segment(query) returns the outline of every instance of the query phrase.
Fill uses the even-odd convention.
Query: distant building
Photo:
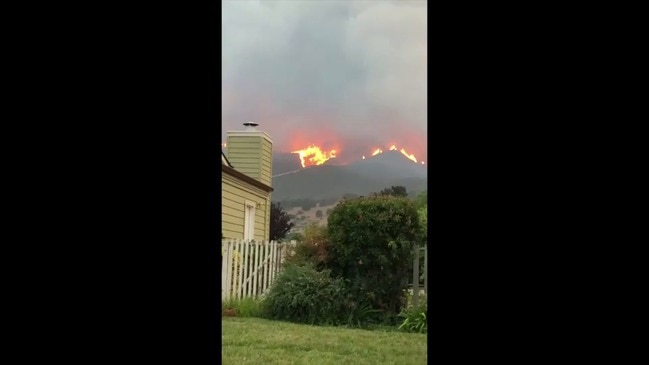
[[[227,157],[222,151],[222,233],[224,238],[252,240],[269,240],[270,232],[270,213],[272,185],[272,141],[269,135],[256,129],[257,123],[244,123],[245,130],[227,132]]]

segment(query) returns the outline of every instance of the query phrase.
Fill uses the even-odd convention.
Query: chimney
[[[255,128],[260,124],[253,122],[246,122],[242,131],[227,131],[227,155],[228,159],[234,168],[239,171],[269,186],[272,184],[272,140],[268,134]]]

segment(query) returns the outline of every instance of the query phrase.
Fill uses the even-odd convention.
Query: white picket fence
[[[270,287],[274,279],[279,272],[282,263],[289,249],[289,245],[295,246],[295,240],[288,243],[283,243],[272,241],[222,240],[222,300],[234,298],[257,297],[264,294]]]

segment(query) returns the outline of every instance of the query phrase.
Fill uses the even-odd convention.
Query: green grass
[[[259,300],[252,298],[245,298],[241,299],[233,299],[222,302],[222,314],[225,309],[230,308],[235,309],[238,317],[261,317],[262,310],[261,307],[261,303]]]
[[[312,364],[316,365],[335,364],[400,364],[407,365],[427,363],[427,336],[422,334],[406,333],[391,331],[371,331],[338,327],[324,327],[304,325],[253,318],[240,318],[224,317],[222,321],[222,361],[224,365],[267,364]]]

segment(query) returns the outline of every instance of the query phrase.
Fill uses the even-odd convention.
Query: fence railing
[[[288,243],[282,243],[273,241],[222,240],[222,300],[233,298],[257,297],[264,294],[269,288],[280,269],[282,263],[288,251],[288,245],[295,245],[295,241]]]
[[[261,296],[268,290],[279,272],[286,256],[296,244],[296,240],[289,242],[228,240],[222,240],[222,300]],[[428,295],[427,284],[428,260],[427,247],[415,245],[413,249],[412,284],[413,305],[418,305],[422,289],[424,299]],[[421,275],[420,267],[423,259],[423,281]]]

